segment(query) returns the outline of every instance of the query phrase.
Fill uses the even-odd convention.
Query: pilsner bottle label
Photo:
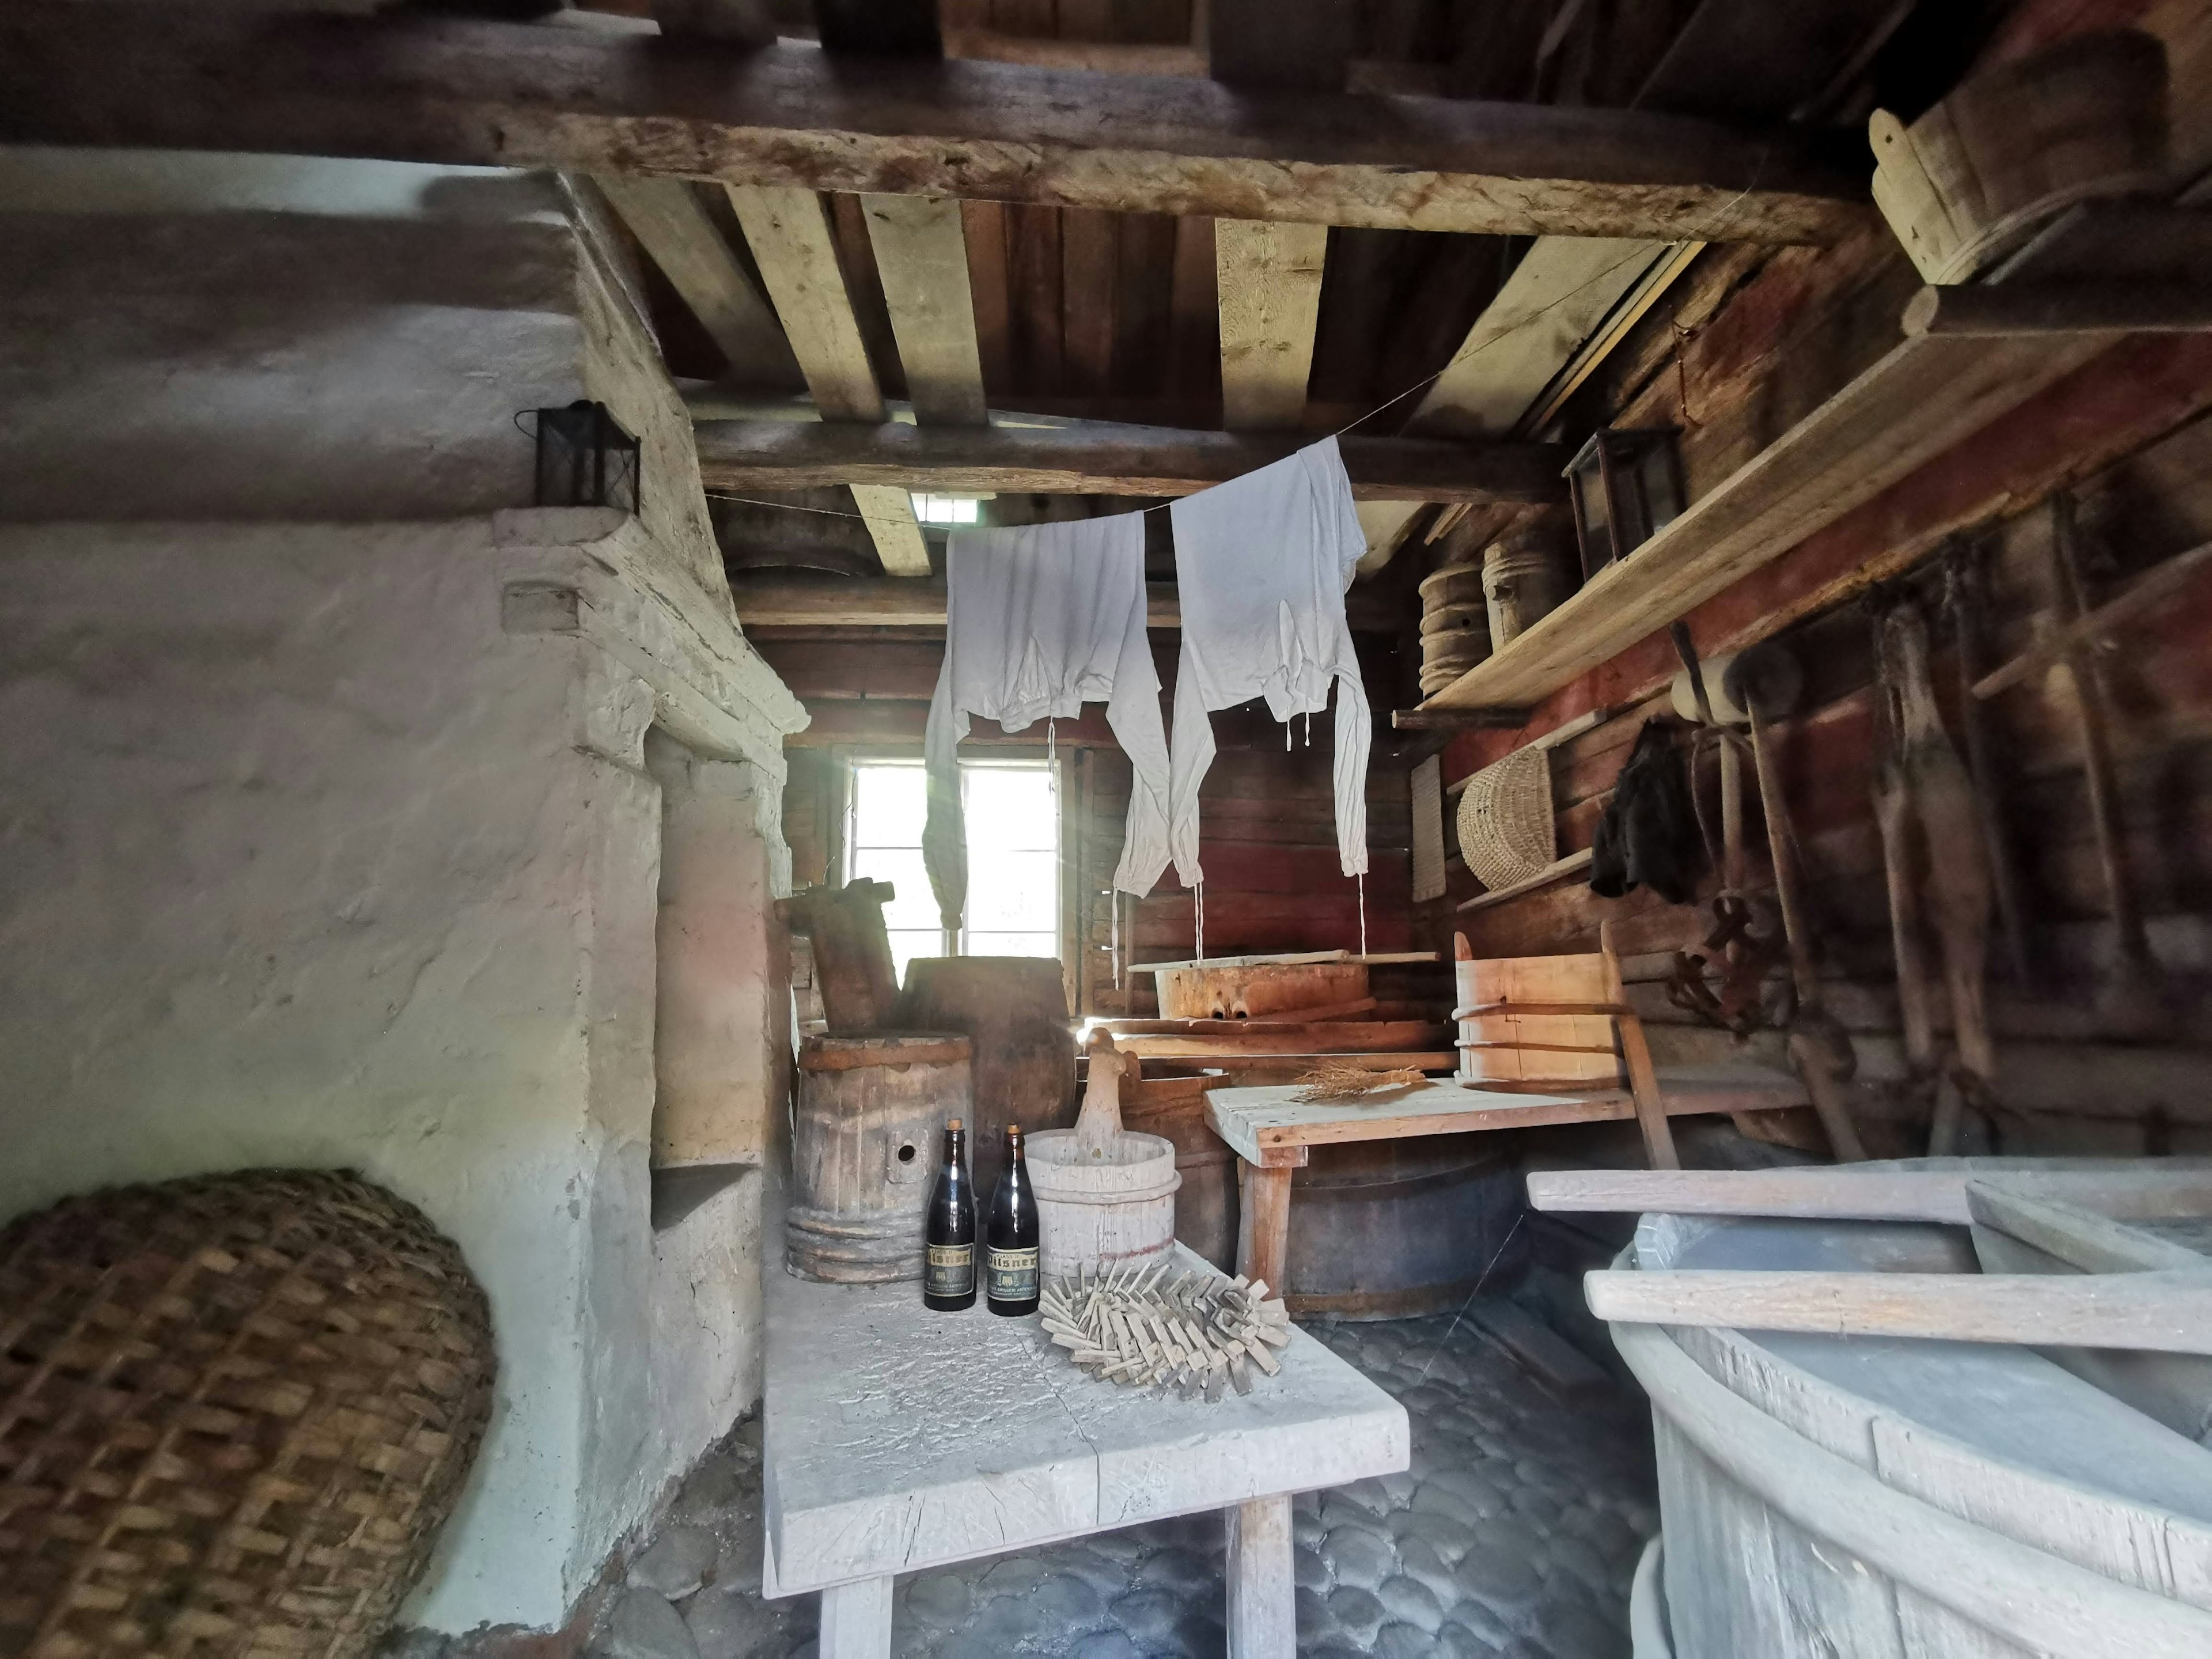
[[[989,1299],[1000,1302],[1024,1302],[1037,1298],[1039,1292],[1039,1248],[1034,1247],[1018,1249],[993,1248],[988,1251],[988,1293]]]
[[[970,1243],[945,1245],[928,1244],[924,1285],[925,1293],[944,1298],[971,1295],[975,1283],[974,1245]]]

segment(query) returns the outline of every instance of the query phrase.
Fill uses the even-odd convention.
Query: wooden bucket
[[[969,1144],[979,1205],[988,1205],[1004,1162],[1004,1128],[1017,1122],[1030,1133],[1073,1125],[1076,1102],[1076,1051],[1059,961],[1046,957],[917,958],[909,963],[898,1020],[902,1029],[961,1032],[972,1042],[973,1108]]]
[[[794,1200],[786,1220],[787,1266],[795,1276],[834,1283],[880,1283],[921,1278],[927,1205],[946,1121],[970,1111],[970,1043],[958,1034],[882,1033],[857,1036],[811,1036],[799,1056],[799,1103],[793,1138]]]
[[[1155,978],[1161,1017],[1179,1019],[1343,1018],[1366,1010],[1352,1007],[1369,998],[1369,970],[1362,962],[1338,962],[1156,969]]]
[[[1580,1089],[1620,1087],[1624,1076],[1610,1015],[1521,1012],[1514,1005],[1615,1006],[1623,1000],[1617,966],[1601,952],[1456,961],[1459,1080],[1491,1086],[1553,1085]]]
[[[1025,1158],[1039,1207],[1042,1269],[1048,1278],[1060,1278],[1089,1269],[1153,1261],[1168,1253],[1175,1241],[1176,1194],[1182,1184],[1174,1144],[1160,1136],[1123,1131],[1098,1160],[1081,1158],[1073,1129],[1049,1131],[1027,1137]]]
[[[2076,35],[2041,52],[1972,78],[1907,128],[1886,110],[1870,118],[1869,137],[1877,161],[1874,198],[1924,279],[1934,283],[1963,283],[2063,209],[2087,199],[2155,191],[2169,165],[2168,81],[2164,49],[2155,37],[2123,30]]]

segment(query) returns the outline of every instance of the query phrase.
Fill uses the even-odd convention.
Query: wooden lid
[[[971,1059],[971,1039],[957,1033],[908,1033],[880,1032],[851,1036],[811,1035],[803,1041],[797,1062],[802,1071],[830,1072],[872,1066],[966,1063]]]

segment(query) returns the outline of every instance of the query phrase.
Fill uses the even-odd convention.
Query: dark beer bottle
[[[993,1194],[987,1224],[986,1301],[991,1313],[1017,1316],[1035,1311],[1039,1304],[1040,1260],[1038,1211],[1027,1174],[1020,1127],[1007,1127],[1005,1165]]]
[[[928,1206],[926,1228],[926,1255],[923,1299],[927,1308],[947,1312],[971,1308],[975,1299],[975,1208],[965,1158],[965,1137],[962,1119],[951,1119],[944,1133],[943,1156]]]

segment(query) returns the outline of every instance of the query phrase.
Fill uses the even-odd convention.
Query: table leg
[[[817,1650],[821,1659],[887,1659],[891,1651],[892,1577],[888,1576],[831,1588],[822,1592]],[[1287,1533],[1287,1508],[1284,1522]]]
[[[1226,1509],[1228,1645],[1229,1659],[1290,1659],[1296,1652],[1295,1605],[1292,1559],[1291,1499],[1286,1494],[1249,1502]]]
[[[1244,1178],[1240,1208],[1237,1271],[1248,1279],[1265,1281],[1273,1294],[1282,1295],[1285,1289],[1288,1216],[1293,1169],[1245,1164],[1242,1166]]]

